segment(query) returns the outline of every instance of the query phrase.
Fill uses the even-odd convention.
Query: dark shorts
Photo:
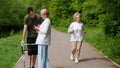
[[[27,46],[28,48],[28,55],[31,55],[29,56],[33,55],[37,55],[38,53],[38,45],[29,45]],[[36,38],[37,37],[27,37],[27,44],[35,44]]]

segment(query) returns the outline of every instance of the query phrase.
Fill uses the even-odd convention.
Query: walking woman
[[[71,39],[70,40],[72,43],[72,49],[70,50],[72,50],[70,58],[71,60],[75,60],[75,63],[78,63],[79,62],[78,58],[79,59],[81,49],[83,38],[84,29],[83,24],[80,19],[82,19],[79,17],[81,17],[80,13],[75,13],[74,16],[74,22],[71,23],[68,29],[68,31],[71,35]]]
[[[38,44],[38,68],[50,68],[50,65],[48,57],[48,46],[50,45],[51,37],[51,22],[49,18],[48,19],[49,14],[47,9],[42,9],[40,13],[42,18],[44,19],[44,20],[40,26],[35,26],[35,28],[38,32],[37,41],[36,39],[36,44]]]

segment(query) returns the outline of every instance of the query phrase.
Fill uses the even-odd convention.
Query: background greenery
[[[99,51],[100,51],[106,55],[114,61],[119,64],[120,64],[120,58],[119,60],[120,54],[120,41],[119,43],[120,37],[120,0],[68,0],[70,1],[64,0],[34,0],[36,1],[30,0],[0,0],[0,38],[2,37],[11,36],[15,33],[20,31],[23,27],[23,21],[25,14],[26,16],[26,11],[27,7],[31,6],[32,7],[35,9],[36,13],[40,13],[39,12],[42,8],[46,8],[48,9],[50,13],[50,17],[52,20],[52,26],[57,29],[61,31],[67,32],[68,27],[73,20],[73,14],[76,12],[80,12],[82,16],[82,22],[84,23],[86,31],[85,37],[85,41],[91,44]],[[8,52],[12,49],[8,49],[12,47],[16,48],[20,41],[20,39],[18,39],[19,41],[16,41],[15,37],[17,36],[22,37],[19,35],[14,35],[14,36],[8,39],[9,38],[2,38],[0,41],[0,48],[7,47],[9,47],[6,49],[2,49],[1,51],[3,52],[8,51]],[[9,42],[13,40],[17,43],[11,44],[6,44],[6,42]],[[19,52],[14,52],[16,53],[11,53],[11,55],[18,54],[18,56],[16,57],[20,56]],[[4,55],[7,56],[7,54],[3,53],[0,55],[1,59]],[[18,58],[15,58],[15,61],[12,63],[13,65]],[[4,64],[4,63],[2,65],[6,66]],[[5,39],[6,41],[2,40]],[[19,46],[18,49],[16,50],[19,50]],[[6,60],[1,61],[2,62]],[[11,68],[10,66],[9,68]],[[15,45],[17,46],[14,46]]]

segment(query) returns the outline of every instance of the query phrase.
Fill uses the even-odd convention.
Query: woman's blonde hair
[[[76,20],[76,17],[81,14],[77,12],[73,15],[74,20]]]
[[[43,9],[39,12],[42,14],[46,14],[45,15],[49,16],[49,13],[47,9]]]

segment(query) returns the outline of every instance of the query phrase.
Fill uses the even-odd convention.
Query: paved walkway
[[[92,47],[84,42],[83,41],[82,51],[81,49],[81,54],[80,58],[79,63],[76,64],[75,62],[70,60],[70,55],[71,45],[69,39],[70,35],[56,31],[57,30],[52,29],[52,35],[51,46],[49,48],[49,58],[51,66],[51,68],[120,68],[118,67],[109,60],[99,53]],[[22,63],[21,59],[16,63],[14,68],[22,68]],[[36,63],[36,68],[37,68],[37,64]]]

